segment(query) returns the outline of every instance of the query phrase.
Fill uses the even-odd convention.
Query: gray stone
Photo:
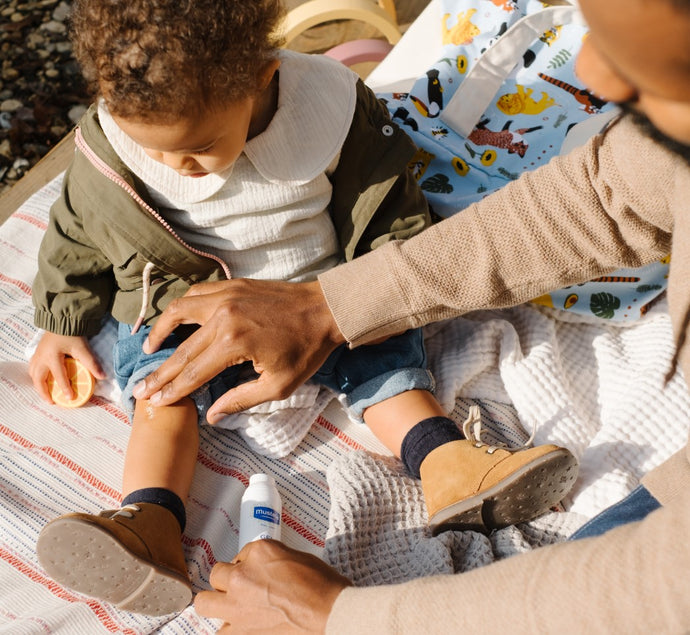
[[[68,112],[68,116],[70,120],[75,125],[81,118],[86,111],[87,110],[87,106],[81,104],[72,107]]]
[[[4,139],[0,144],[0,155],[8,158],[12,158],[12,153],[10,141],[8,139]]]
[[[71,9],[70,5],[65,2],[61,2],[54,10],[52,15],[53,19],[60,22],[64,22],[69,16]]]
[[[50,20],[50,21],[43,23],[40,28],[50,33],[57,34],[66,34],[67,29],[64,23],[54,20]]]
[[[19,76],[19,72],[12,67],[6,67],[8,68],[3,68],[2,73],[2,79],[7,81],[11,81],[16,80]]]

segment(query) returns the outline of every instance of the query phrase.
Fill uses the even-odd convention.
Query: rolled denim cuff
[[[369,407],[390,398],[410,390],[426,390],[433,393],[435,386],[435,382],[432,373],[425,368],[411,367],[393,370],[377,376],[358,386],[348,394],[346,398],[352,414],[361,419],[364,411]]]

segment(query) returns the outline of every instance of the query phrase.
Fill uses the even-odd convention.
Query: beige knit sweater
[[[322,274],[319,279],[338,326],[352,346],[389,334],[486,307],[504,307],[522,303],[549,291],[627,267],[641,266],[672,252],[668,292],[669,308],[678,346],[678,360],[686,378],[690,378],[690,343],[685,340],[690,314],[690,165],[642,135],[628,119],[621,119],[603,135],[565,157],[561,157],[405,243],[391,243],[360,259]],[[346,589],[337,600],[328,622],[328,633],[446,633],[450,632],[511,633],[597,633],[690,633],[690,445],[642,480],[664,506],[642,522],[624,526],[599,537],[540,549],[464,574],[422,579],[400,585]]]

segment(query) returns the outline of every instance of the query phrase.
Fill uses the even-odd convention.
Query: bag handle
[[[440,118],[455,131],[466,137],[471,133],[481,116],[489,106],[503,83],[532,43],[555,24],[586,24],[575,6],[553,6],[523,17],[514,23],[477,61],[441,113]]]

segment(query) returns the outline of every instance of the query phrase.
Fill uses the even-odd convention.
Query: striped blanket
[[[28,375],[25,352],[36,331],[32,323],[31,284],[36,271],[36,255],[46,224],[49,205],[59,194],[60,178],[31,198],[0,229],[0,448],[0,632],[23,633],[202,633],[214,633],[218,624],[199,618],[191,607],[178,616],[156,619],[128,614],[74,594],[49,580],[36,562],[35,541],[42,526],[53,517],[71,511],[95,511],[119,506],[123,459],[131,425],[116,403],[98,394],[84,408],[68,410],[46,404],[36,396]],[[237,551],[240,498],[252,472],[268,472],[276,477],[283,499],[283,534],[286,542],[294,547],[321,554],[328,525],[329,497],[325,474],[328,465],[343,452],[368,446],[367,430],[342,418],[346,431],[331,423],[327,412],[315,420],[303,442],[284,460],[267,459],[251,451],[236,432],[203,426],[196,477],[188,505],[189,522],[183,539],[187,562],[195,590],[206,587],[210,569],[217,560],[231,559]]]
[[[663,378],[673,350],[669,320],[662,301],[640,322],[623,327],[589,323],[569,323],[543,309],[528,307],[473,315],[427,328],[428,355],[438,382],[438,397],[459,422],[473,403],[480,403],[489,440],[496,438],[518,444],[534,426],[538,442],[552,441],[569,447],[581,460],[581,475],[562,512],[554,512],[524,526],[507,528],[488,537],[470,532],[452,532],[433,539],[429,533],[419,484],[409,479],[366,428],[348,421],[337,400],[332,400],[293,441],[294,449],[281,458],[270,458],[250,448],[240,431],[202,426],[197,470],[188,505],[188,524],[183,538],[188,568],[195,590],[206,588],[213,563],[233,558],[237,548],[240,498],[251,474],[262,470],[275,476],[283,501],[283,540],[290,546],[320,555],[360,585],[396,582],[422,575],[459,572],[565,538],[592,514],[629,492],[643,473],[686,444],[690,396],[680,375],[664,387]],[[0,634],[214,633],[219,623],[199,617],[191,606],[180,614],[156,619],[130,614],[71,592],[49,579],[38,564],[34,546],[39,531],[48,520],[70,511],[96,511],[118,506],[123,461],[130,424],[114,400],[101,390],[85,407],[69,411],[45,404],[36,396],[27,373],[26,349],[35,336],[30,295],[38,247],[46,224],[49,205],[59,195],[60,177],[25,203],[0,229]]]

